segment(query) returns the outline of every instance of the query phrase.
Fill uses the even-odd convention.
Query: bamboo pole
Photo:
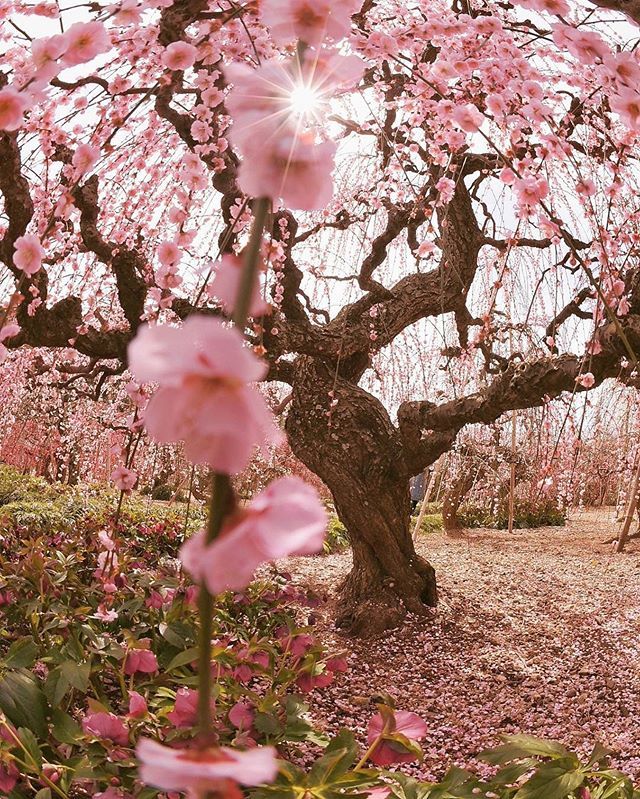
[[[436,466],[435,464],[431,474],[425,491],[416,523],[412,535],[413,540],[415,541],[421,528],[422,522],[425,515],[431,491],[435,482],[436,472]]]
[[[619,553],[623,551],[625,546],[636,511],[638,505],[640,480],[640,457],[638,457],[634,474],[632,479],[629,493],[629,497],[626,515],[623,526],[621,530],[615,546],[615,551]]]

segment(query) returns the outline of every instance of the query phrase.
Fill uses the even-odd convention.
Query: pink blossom
[[[99,148],[83,143],[78,146],[72,158],[72,164],[75,168],[76,172],[76,179],[92,169],[98,160],[100,153]]]
[[[21,328],[16,324],[9,324],[0,329],[0,364],[2,364],[8,355],[8,351],[3,343],[5,340],[13,337],[20,333]]]
[[[461,106],[457,106],[454,110],[452,116],[455,123],[463,130],[467,132],[475,132],[480,128],[484,120],[482,113],[472,104],[467,103]]]
[[[207,546],[204,531],[195,534],[181,548],[180,557],[185,568],[197,582],[204,582],[212,595],[228,590],[240,590],[249,583],[258,565],[289,555],[311,554],[320,550],[324,539],[326,524],[326,514],[315,490],[298,477],[284,477],[270,483],[268,487],[254,498],[248,507],[238,512],[227,521],[220,536]]]
[[[431,255],[436,250],[436,246],[432,241],[426,240],[420,244],[418,248],[417,253],[419,257],[425,257]]]
[[[132,718],[143,718],[148,712],[148,708],[146,700],[138,691],[128,691],[129,699],[128,715]]]
[[[517,4],[529,9],[541,12],[546,12],[560,16],[568,16],[570,9],[569,4],[564,0],[517,0]]]
[[[619,114],[625,124],[632,130],[640,130],[640,93],[634,89],[628,88],[623,88],[610,97],[610,104],[613,111]]]
[[[587,372],[576,377],[576,382],[581,386],[586,388],[590,388],[594,386],[596,381],[594,376],[591,372]]]
[[[564,47],[581,62],[591,64],[597,61],[602,61],[611,53],[611,49],[603,39],[596,33],[561,24],[557,24],[553,26],[553,38],[558,46]]]
[[[61,68],[58,61],[63,54],[67,45],[67,41],[62,33],[49,37],[36,39],[31,43],[32,61],[37,77],[42,80],[49,80],[57,75]]]
[[[231,138],[236,146],[254,148],[267,144],[273,146],[275,140],[284,133],[300,132],[301,123],[309,117],[314,122],[318,112],[337,92],[348,88],[359,80],[364,70],[364,62],[357,56],[343,56],[332,51],[309,52],[303,62],[272,59],[263,63],[258,69],[252,69],[245,64],[233,63],[225,67],[225,76],[233,86],[226,99],[226,106],[233,119]]]
[[[85,733],[101,739],[108,739],[119,745],[128,745],[128,730],[122,720],[115,715],[107,712],[98,712],[89,714],[82,720],[82,727]]]
[[[295,681],[296,686],[304,693],[309,693],[317,688],[322,688],[326,687],[332,683],[334,676],[332,672],[326,671],[316,675],[308,673],[301,674]]]
[[[196,60],[198,53],[197,48],[193,45],[183,41],[177,41],[168,45],[164,51],[161,57],[162,64],[169,69],[183,71],[193,66]]]
[[[93,21],[89,22],[78,22],[71,25],[64,35],[65,47],[63,58],[64,66],[71,66],[90,61],[97,56],[111,49],[111,43],[107,30],[101,22]]]
[[[544,178],[531,175],[524,178],[516,180],[513,185],[515,191],[522,209],[527,211],[534,207],[535,205],[548,196],[549,188],[547,181]]]
[[[596,186],[594,182],[590,178],[585,178],[585,179],[578,181],[576,185],[576,191],[583,196],[593,196],[596,192]]]
[[[165,266],[172,266],[177,264],[180,260],[182,256],[182,252],[175,242],[169,241],[163,241],[158,246],[156,254],[161,264]]]
[[[257,747],[244,752],[226,747],[203,749],[177,749],[161,745],[148,739],[141,739],[136,749],[140,767],[140,778],[145,783],[169,791],[185,791],[194,797],[203,795],[209,791],[227,795],[226,790],[236,783],[251,786],[273,781],[278,771],[276,750],[271,747]]]
[[[230,254],[225,254],[216,268],[214,279],[208,293],[220,301],[228,313],[232,313],[237,300],[243,269],[243,262],[241,257]],[[252,291],[249,311],[249,315],[255,317],[267,314],[272,307],[262,299],[259,277],[257,274]]]
[[[317,45],[327,38],[340,40],[349,34],[351,26],[351,17],[357,10],[360,4],[359,0],[263,0],[261,7],[262,22],[268,27],[271,38],[278,44],[288,44],[297,38],[309,45]]]
[[[95,614],[92,615],[99,620],[108,623],[115,621],[118,617],[118,613],[112,609],[108,609],[102,604],[98,606]]]
[[[30,106],[29,100],[25,94],[19,92],[12,86],[7,86],[4,88],[0,89],[0,130],[12,131],[16,130],[22,126],[24,122],[24,115]]]
[[[311,211],[324,208],[331,199],[333,192],[332,170],[336,146],[334,142],[315,144],[312,138],[303,135],[287,134],[282,136],[269,147],[263,147],[256,139],[254,147],[246,152],[239,171],[238,183],[243,192],[254,197],[266,196],[281,200],[285,206],[295,209]]]
[[[124,669],[125,674],[130,675],[137,673],[154,673],[158,671],[158,665],[156,657],[154,653],[146,649],[132,649],[127,652]]]
[[[439,179],[435,186],[435,187],[439,193],[439,197],[437,203],[439,205],[445,205],[449,203],[453,197],[455,190],[455,184],[453,180],[444,177]]]
[[[138,477],[135,472],[123,466],[118,466],[112,473],[110,479],[120,491],[130,492],[136,484]]]
[[[266,368],[244,344],[243,338],[237,330],[226,327],[220,320],[191,315],[181,329],[164,326],[142,328],[129,347],[130,368],[139,380],[159,382],[161,387],[151,399],[145,413],[145,427],[155,440],[163,442],[185,441],[187,457],[195,463],[205,463],[220,472],[235,473],[242,470],[256,447],[279,439],[272,417],[261,394],[250,382],[263,378]]]
[[[412,741],[416,741],[424,737],[427,732],[427,726],[423,720],[414,713],[403,711],[392,711],[388,709],[390,716],[385,725],[385,720],[380,712],[373,716],[369,723],[367,733],[367,740],[370,746],[381,736],[399,734]],[[416,759],[415,753],[409,750],[399,741],[383,737],[370,756],[370,760],[376,765],[383,767],[395,763],[410,762]]]
[[[15,240],[15,253],[13,259],[15,266],[22,270],[26,275],[31,276],[38,272],[42,264],[42,259],[45,253],[37,236],[33,234],[26,234]]]

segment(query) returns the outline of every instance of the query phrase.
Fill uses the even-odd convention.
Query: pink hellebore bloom
[[[164,746],[148,739],[141,739],[136,750],[140,765],[140,777],[143,782],[166,791],[186,791],[190,797],[199,797],[223,788],[221,793],[226,796],[224,789],[235,783],[251,786],[273,781],[278,771],[276,751],[271,747],[260,747],[243,752],[225,747],[214,749],[176,749]]]
[[[129,704],[128,715],[132,718],[141,718],[148,714],[148,708],[146,700],[138,691],[128,691],[129,699]]]
[[[168,719],[176,728],[188,728],[194,726],[197,720],[198,691],[186,688],[182,688],[177,691],[175,703],[173,711],[167,714]]]
[[[161,59],[164,66],[171,70],[176,70],[183,71],[193,66],[196,60],[198,53],[197,48],[193,45],[183,41],[178,41],[169,44],[162,54]]]
[[[243,271],[243,265],[242,258],[235,255],[225,254],[216,269],[212,284],[208,293],[220,301],[228,313],[232,313],[236,304]],[[263,300],[260,291],[260,284],[259,277],[257,276],[253,287],[249,309],[249,315],[253,317],[261,316],[270,312],[270,305]]]
[[[128,738],[128,730],[124,723],[115,714],[104,712],[98,712],[87,715],[82,722],[82,727],[85,733],[93,736],[97,738],[110,740],[119,745],[127,745],[129,741]]]
[[[24,122],[24,115],[30,106],[29,100],[25,94],[19,92],[12,86],[7,86],[0,90],[0,130],[12,131],[16,130],[22,126]]]
[[[16,239],[15,244],[15,253],[13,259],[15,266],[22,270],[26,275],[31,276],[38,272],[41,267],[43,257],[45,252],[37,235],[27,234]]]
[[[138,478],[137,474],[133,471],[123,466],[118,466],[111,475],[111,479],[119,490],[127,492],[132,490],[136,483]]]
[[[132,675],[138,672],[150,674],[158,671],[158,665],[156,657],[154,653],[146,649],[132,649],[127,653],[124,670],[125,674]]]
[[[249,583],[255,570],[260,564],[290,555],[312,554],[320,550],[325,536],[326,513],[314,489],[297,477],[285,477],[274,481],[262,492],[256,496],[248,507],[231,517],[216,540],[207,547],[203,530],[193,536],[182,546],[180,556],[185,568],[197,582],[204,582],[212,595],[228,590],[240,590]]]
[[[235,703],[231,709],[229,710],[228,717],[232,725],[238,729],[249,730],[253,723],[255,715],[255,711],[250,702],[244,701],[240,701]]]
[[[261,379],[266,371],[266,365],[258,360],[246,346],[238,330],[226,327],[220,320],[191,315],[181,328],[165,326],[143,327],[129,347],[130,369],[140,381],[157,381],[161,387],[150,400],[145,413],[145,426],[151,436],[159,442],[174,442],[184,440],[187,457],[195,463],[207,464],[217,471],[229,474],[240,472],[247,464],[255,447],[278,441],[280,437],[270,412],[261,394],[251,383]]]
[[[383,767],[396,763],[410,762],[416,759],[416,754],[408,750],[398,741],[383,738],[371,754],[369,759],[377,766]],[[427,724],[414,713],[405,711],[393,711],[393,727],[385,731],[391,735],[397,733],[412,741],[416,741],[424,737],[427,732]],[[383,733],[384,719],[379,712],[369,722],[367,734],[367,740],[370,746]]]
[[[13,762],[9,762],[8,764],[0,764],[0,791],[7,795],[12,791],[15,786],[20,775],[20,772]]]
[[[98,55],[104,53],[111,49],[111,43],[107,30],[101,22],[93,21],[89,22],[78,22],[70,26],[64,35],[65,46],[63,61],[65,66],[73,66],[93,60]]]
[[[298,39],[309,45],[319,45],[326,37],[338,41],[347,36],[351,28],[351,17],[358,9],[361,4],[358,0],[264,0],[261,4],[261,14],[263,23],[268,27],[272,39],[278,44],[287,44]]]

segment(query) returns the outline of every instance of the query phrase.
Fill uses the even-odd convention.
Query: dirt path
[[[336,635],[331,624],[329,607],[319,613],[318,631],[331,647],[347,650],[351,672],[313,701],[312,711],[328,731],[346,725],[363,733],[372,711],[369,698],[382,690],[393,694],[398,708],[415,711],[429,723],[430,732],[424,744],[425,760],[418,773],[435,777],[441,775],[444,760],[464,766],[478,750],[497,743],[499,734],[521,732],[559,739],[569,745],[587,749],[596,740],[620,753],[616,763],[628,772],[640,778],[640,543],[632,541],[627,554],[615,556],[601,542],[611,536],[614,526],[609,512],[589,511],[576,515],[567,527],[517,531],[512,537],[502,531],[476,530],[465,539],[453,540],[438,534],[423,538],[418,547],[437,569],[441,595],[440,607],[426,618],[412,619],[406,627],[374,641],[354,641]],[[331,592],[350,566],[350,554],[291,559],[286,563],[295,581]]]

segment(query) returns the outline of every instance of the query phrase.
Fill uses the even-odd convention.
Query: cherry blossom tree
[[[5,201],[0,249],[6,304],[0,314],[0,359],[25,346],[54,350],[56,374],[81,374],[99,385],[128,366],[127,346],[136,378],[161,383],[148,411],[149,431],[160,440],[186,439],[189,456],[220,471],[241,469],[252,446],[275,438],[264,401],[247,383],[259,379],[281,384],[288,439],[296,456],[326,483],[352,539],[354,566],[341,590],[338,623],[354,633],[377,632],[438,601],[434,569],[414,551],[410,533],[408,481],[450,449],[466,425],[494,423],[507,411],[545,405],[556,397],[588,392],[610,377],[634,384],[640,320],[637,136],[640,129],[639,61],[634,48],[636,28],[607,0],[608,11],[562,0],[439,2],[268,0],[240,3],[229,0],[127,0],[62,9],[55,3],[8,2],[3,10],[4,67],[0,73],[0,191]],[[438,390],[403,400],[390,412],[372,387],[371,374],[390,362],[384,358],[438,318],[455,331],[435,359],[464,377],[448,400]],[[228,318],[243,278],[239,265],[252,246],[259,264],[239,315],[259,363],[223,324],[205,328],[201,317]],[[184,337],[168,327],[186,321]],[[200,324],[197,347],[187,337]],[[226,439],[219,411],[231,427]]]

